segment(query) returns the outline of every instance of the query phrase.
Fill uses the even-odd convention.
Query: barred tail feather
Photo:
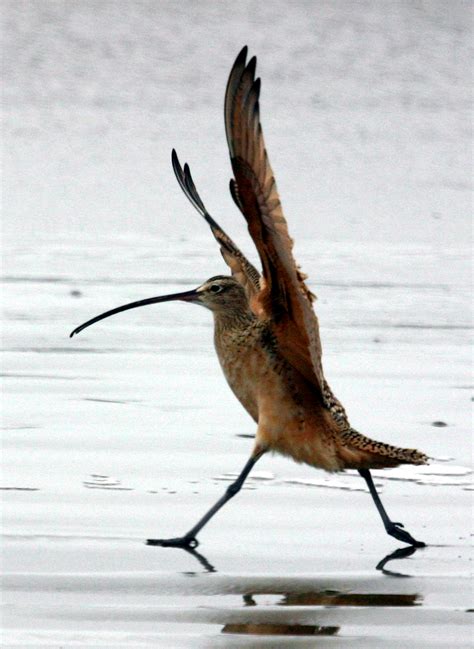
[[[346,468],[353,468],[357,469],[366,468],[386,468],[393,467],[403,464],[423,465],[428,463],[428,457],[423,453],[415,449],[410,449],[397,447],[371,439],[359,433],[353,429],[349,429],[339,433],[342,444],[339,451]]]

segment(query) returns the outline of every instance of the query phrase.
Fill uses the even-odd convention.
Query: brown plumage
[[[259,112],[260,79],[255,79],[256,60],[254,56],[246,65],[246,47],[237,58],[230,74],[225,97],[225,125],[234,178],[231,182],[231,192],[246,221],[261,260],[263,272],[261,276],[207,211],[195,187],[188,165],[182,169],[175,151],[172,157],[175,174],[184,192],[208,222],[234,278],[242,287],[247,297],[247,318],[241,318],[244,300],[227,301],[210,305],[215,317],[215,346],[226,378],[237,397],[257,422],[256,453],[261,449],[277,451],[305,463],[331,471],[354,469],[393,467],[403,463],[422,464],[428,460],[425,455],[412,449],[399,448],[367,438],[351,428],[344,408],[334,395],[324,377],[321,359],[322,354],[318,321],[313,308],[314,296],[309,290],[292,254],[293,247],[264,143]],[[249,391],[253,394],[254,409],[247,408]]]
[[[247,48],[242,49],[230,73],[225,96],[225,127],[234,177],[230,183],[231,194],[246,220],[261,261],[261,275],[208,212],[197,191],[187,164],[182,168],[174,150],[171,159],[176,178],[187,197],[208,223],[233,276],[214,276],[196,289],[179,294],[143,300],[119,307],[94,318],[77,328],[71,335],[108,316],[137,306],[176,299],[199,303],[212,311],[215,323],[215,347],[224,373],[233,392],[257,424],[256,440],[252,454],[240,475],[216,504],[185,536],[174,539],[152,540],[151,544],[191,548],[197,545],[196,535],[223,505],[238,492],[256,461],[267,451],[277,452],[309,465],[331,471],[357,469],[366,482],[388,533],[414,546],[423,546],[397,523],[393,523],[385,512],[370,475],[370,469],[392,467],[402,464],[425,464],[428,458],[420,451],[396,447],[367,438],[351,428],[345,409],[332,392],[324,376],[318,320],[313,308],[314,297],[293,257],[291,240],[264,143],[259,110],[260,79],[255,79],[256,61],[255,56],[247,63]]]

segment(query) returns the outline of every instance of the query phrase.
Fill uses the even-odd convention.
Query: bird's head
[[[243,287],[232,276],[218,276],[212,277],[195,289],[181,293],[149,298],[126,304],[103,313],[89,320],[72,331],[71,337],[94,323],[123,311],[151,304],[172,301],[183,301],[198,304],[211,310],[216,315],[242,315],[249,312],[249,304]]]
[[[247,297],[242,285],[231,276],[225,276],[219,275],[210,278],[196,289],[196,297],[193,301],[209,309],[217,314],[225,312],[230,314],[235,311],[238,312],[246,311],[249,309]]]

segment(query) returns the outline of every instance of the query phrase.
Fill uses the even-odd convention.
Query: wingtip
[[[178,157],[175,149],[173,148],[171,153],[171,157],[172,167],[176,174],[176,172],[177,168],[180,166]]]
[[[172,149],[171,160],[174,173],[179,184],[181,185],[183,172],[182,171],[180,162],[175,149]]]
[[[235,60],[233,68],[239,67],[246,68],[250,71],[254,72],[257,64],[257,58],[254,54],[248,62],[246,62],[248,54],[248,45],[244,45]]]
[[[254,80],[253,85],[253,89],[258,99],[260,95],[261,85],[261,81],[260,77],[258,77]]]
[[[249,61],[246,67],[246,71],[251,74],[252,78],[254,77],[255,72],[257,64],[257,57],[254,55]]]
[[[238,62],[240,63],[241,61],[245,62],[247,57],[248,51],[248,46],[246,45],[244,45],[240,51],[236,59],[236,63]]]

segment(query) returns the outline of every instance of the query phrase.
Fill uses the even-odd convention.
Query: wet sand
[[[469,222],[471,173],[468,71],[470,67],[469,3],[409,3],[345,2],[200,3],[126,2],[32,3],[6,0],[3,277],[2,498],[2,647],[148,647],[168,649],[330,647],[402,649],[471,647],[472,590],[472,456],[470,410],[472,404]],[[429,546],[410,554],[385,533],[362,479],[350,473],[331,476],[277,457],[263,457],[242,492],[203,530],[197,553],[145,546],[145,539],[183,534],[215,502],[249,457],[255,426],[227,388],[213,351],[211,315],[188,304],[166,304],[121,314],[69,339],[72,328],[104,310],[137,299],[190,288],[225,269],[213,239],[176,186],[168,157],[173,146],[189,164],[208,208],[245,251],[252,251],[243,221],[226,193],[230,171],[221,115],[222,100],[229,67],[244,42],[259,56],[264,130],[298,258],[317,295],[326,376],[357,429],[373,438],[422,450],[433,458],[429,466],[374,473],[387,512]]]
[[[470,514],[472,479],[469,432],[468,330],[459,310],[467,286],[461,271],[449,287],[421,283],[407,288],[396,281],[379,287],[356,278],[356,286],[344,287],[346,264],[335,246],[324,246],[334,286],[321,285],[323,321],[337,325],[322,328],[328,376],[359,429],[375,437],[423,449],[433,458],[430,465],[374,472],[388,512],[429,547],[379,565],[402,545],[386,536],[362,480],[354,473],[331,476],[274,456],[263,457],[242,492],[201,532],[198,553],[145,546],[145,539],[183,534],[223,491],[243,465],[251,448],[254,425],[226,387],[212,349],[212,325],[206,311],[186,305],[166,305],[123,314],[69,340],[66,336],[76,324],[103,309],[142,296],[176,290],[186,284],[196,259],[179,258],[179,244],[166,244],[175,261],[176,283],[153,281],[154,268],[145,266],[131,280],[126,277],[148,255],[149,242],[136,242],[126,266],[114,265],[124,246],[109,238],[107,246],[85,240],[59,244],[45,239],[8,252],[11,274],[2,286],[9,305],[5,330],[5,352],[2,497],[3,507],[3,647],[47,646],[254,647],[316,646],[358,647],[468,647],[471,639]],[[418,278],[425,259],[398,245],[396,260],[389,245],[379,253],[388,276],[400,260]],[[367,309],[355,316],[342,295],[349,290]],[[74,254],[84,261],[72,282],[68,261]],[[437,295],[445,295],[442,323],[436,313]],[[203,255],[198,262],[205,275],[213,260]],[[464,252],[451,250],[452,272]],[[384,318],[370,305],[385,302]],[[407,295],[417,295],[416,306],[407,305]],[[304,259],[317,241],[302,249]],[[42,258],[52,267],[47,278]],[[372,253],[372,270],[379,258]]]

